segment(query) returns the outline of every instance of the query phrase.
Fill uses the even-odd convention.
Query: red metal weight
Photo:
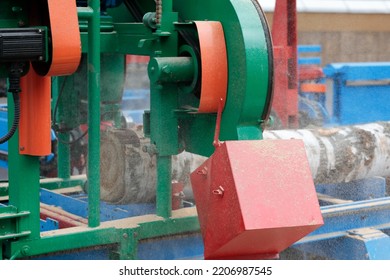
[[[303,142],[299,140],[253,140],[251,141],[227,141],[218,146],[214,154],[202,165],[191,174],[191,181],[204,243],[204,253],[205,259],[261,259],[276,258],[280,252],[322,225],[323,221]]]

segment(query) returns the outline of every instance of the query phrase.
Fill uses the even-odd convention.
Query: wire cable
[[[65,141],[60,138],[58,134],[59,133],[70,132],[73,130],[62,130],[58,127],[56,119],[58,106],[59,106],[59,101],[61,100],[64,90],[67,78],[67,76],[66,76],[63,81],[61,85],[60,91],[57,98],[54,108],[52,119],[53,120],[52,124],[52,128],[55,134],[55,135],[59,142],[65,145],[72,145],[78,142],[84,138],[88,133],[88,129],[81,135],[77,138],[70,141]]]
[[[0,144],[2,144],[8,141],[15,133],[19,125],[20,119],[20,98],[19,93],[21,92],[20,83],[20,76],[22,72],[17,69],[12,69],[10,73],[9,82],[9,87],[8,92],[12,93],[13,97],[14,105],[14,116],[12,125],[7,134],[0,138]]]

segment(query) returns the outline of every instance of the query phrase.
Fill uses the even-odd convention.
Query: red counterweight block
[[[254,140],[250,141],[227,141],[217,147],[215,153],[202,165],[190,175],[204,243],[204,259],[260,259],[277,258],[279,253],[323,224],[323,221],[312,177],[303,143],[299,140]]]

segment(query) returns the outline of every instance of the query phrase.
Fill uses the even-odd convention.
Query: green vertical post
[[[171,156],[157,156],[157,184],[156,205],[156,209],[157,215],[168,219],[171,215],[172,207],[172,202],[171,179]]]
[[[177,120],[174,116],[173,112],[177,107],[177,90],[176,86],[173,86],[153,84],[151,88],[151,140],[156,144],[157,152],[157,175],[156,198],[156,205],[157,215],[165,218],[169,218],[171,214],[171,155],[176,154],[178,150],[178,141]]]
[[[29,239],[36,239],[40,237],[40,185],[39,181],[40,177],[39,158],[35,156],[19,155],[19,129],[13,136],[8,143],[9,155],[8,159],[9,193],[9,204],[15,206],[18,212],[25,211],[31,212],[28,216],[20,219],[18,231],[30,231]],[[14,103],[10,94],[8,97],[8,119],[13,121],[14,111]],[[9,125],[13,122],[10,120]]]
[[[193,77],[193,70],[194,66],[191,59],[171,57],[160,57],[156,58],[152,58],[148,66],[148,72],[151,83],[152,102],[153,106],[152,117],[152,123],[153,131],[151,132],[153,141],[155,141],[158,153],[157,158],[157,174],[156,203],[157,215],[167,218],[170,217],[172,208],[171,171],[171,155],[177,153],[178,149],[178,142],[177,119],[173,113],[178,106],[177,89],[176,83],[179,81],[191,81]]]
[[[161,84],[157,81],[151,84],[151,111],[150,116],[151,138],[151,142],[156,144],[157,152],[157,175],[156,198],[156,214],[164,218],[170,218],[172,207],[171,203],[172,197],[171,182],[171,155],[177,154],[179,149],[178,136],[178,121],[174,114],[178,106],[178,89],[176,83]],[[177,13],[172,12],[172,0],[164,0],[162,3],[162,11],[161,24],[155,34],[171,34],[167,37],[163,37],[158,40],[161,50],[156,52],[156,56],[165,57],[177,57],[178,36],[173,23],[179,20]],[[153,72],[153,68],[148,70]],[[149,75],[153,74],[149,71]]]
[[[98,227],[100,224],[100,0],[89,0],[88,3],[93,12],[88,25],[88,125],[89,140],[88,143],[88,204],[89,210],[88,223],[89,227]]]
[[[168,12],[172,12],[173,8],[173,4],[172,0],[163,0],[162,3],[162,9],[163,13]]]
[[[67,132],[63,133],[58,133],[58,139],[59,137],[57,152],[57,169],[58,177],[62,179],[69,179],[71,175],[70,153],[70,149],[69,145],[66,145],[60,142],[65,142],[69,141],[70,134]]]
[[[59,140],[57,146],[57,167],[58,177],[64,179],[69,179],[71,174],[70,161],[70,146],[63,143],[69,141],[69,132],[64,133],[58,133]],[[55,108],[57,101],[59,97],[59,77],[52,77],[52,86],[53,104],[52,108]],[[57,116],[52,116],[55,117],[58,123],[62,123],[60,117],[62,114],[63,107],[61,106],[62,102],[58,102]]]

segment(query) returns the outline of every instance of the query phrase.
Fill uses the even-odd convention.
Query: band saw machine
[[[61,0],[20,0],[0,2],[0,76],[8,79],[10,97],[8,101],[9,119],[15,121],[10,127],[8,159],[9,165],[9,182],[1,185],[0,230],[0,259],[31,258],[69,253],[104,251],[102,258],[121,259],[138,259],[145,244],[167,239],[173,240],[197,234],[202,236],[205,259],[254,259],[277,258],[279,253],[320,226],[323,222],[303,143],[299,140],[262,140],[263,128],[268,119],[272,102],[273,82],[273,47],[267,21],[257,0],[102,0],[77,1]],[[150,108],[144,115],[144,135],[151,140],[141,148],[156,161],[156,172],[154,213],[140,213],[107,221],[102,219],[104,209],[101,199],[100,141],[102,123],[109,122],[116,130],[121,130],[119,102],[123,91],[124,59],[127,54],[149,56]],[[205,156],[209,159],[190,175],[196,205],[172,210],[172,157],[183,151]],[[57,214],[48,218],[69,223],[49,231],[41,231],[43,198],[70,192],[81,184],[86,193],[86,216],[81,218],[78,209],[67,209],[67,203],[44,208]],[[85,124],[88,143],[86,176],[72,176],[70,168],[70,130]],[[51,131],[54,126],[59,140],[57,154],[58,178],[40,178],[39,160],[52,152]]]

